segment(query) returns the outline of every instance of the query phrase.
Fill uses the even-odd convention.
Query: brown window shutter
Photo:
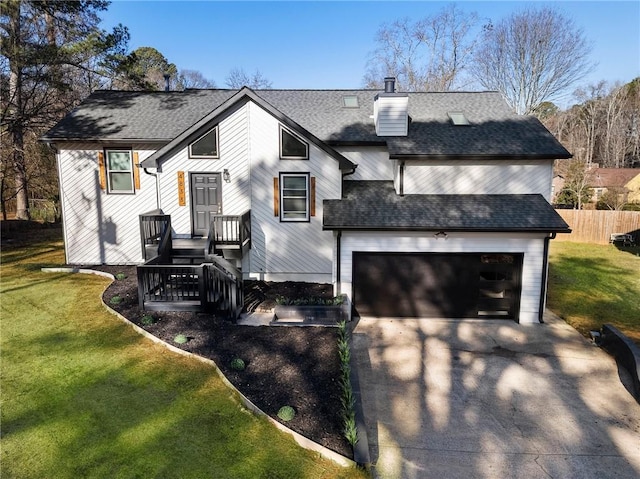
[[[316,214],[316,178],[311,176],[310,181],[310,216],[315,216]]]
[[[273,178],[274,187],[273,202],[274,212],[274,216],[279,216],[279,180],[278,176]]]
[[[99,180],[100,188],[103,190],[107,189],[106,188],[106,171],[105,166],[104,153],[102,152],[98,152],[99,174]]]
[[[136,190],[140,189],[140,178],[139,159],[138,152],[133,152],[133,169],[134,187]]]

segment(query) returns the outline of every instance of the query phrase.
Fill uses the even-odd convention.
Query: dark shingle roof
[[[323,229],[415,230],[476,231],[508,231],[521,232],[532,231],[555,232],[570,232],[570,228],[542,196],[538,194],[508,195],[413,195],[397,196],[391,181],[345,181],[344,198],[339,200],[324,200],[323,205]]]
[[[81,104],[44,135],[43,140],[150,140],[169,141],[234,94],[236,90],[189,90],[182,92],[140,92],[118,91],[97,91],[84,100]]]
[[[439,157],[472,156],[512,156],[554,158],[565,158],[571,156],[536,118],[515,115],[497,92],[424,92],[408,93],[411,122],[408,137],[377,137],[372,119],[375,90],[255,90],[255,94],[280,112],[324,142],[335,145],[356,143],[387,144],[391,156],[411,155]],[[93,139],[108,140],[122,140],[143,139],[167,141],[174,138],[233,96],[239,90],[187,90],[183,92],[133,92],[101,91],[94,93],[43,137],[44,141]],[[451,111],[462,111],[470,122],[470,126],[453,126],[448,116]],[[357,96],[359,108],[345,108],[342,101],[344,96]]]

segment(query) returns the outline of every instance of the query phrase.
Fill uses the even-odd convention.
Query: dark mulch
[[[138,308],[136,268],[105,266],[95,268],[115,274],[121,272],[127,276],[124,280],[116,280],[106,290],[103,297],[105,303],[136,324],[166,342],[185,350],[213,360],[232,384],[265,413],[306,437],[347,457],[353,457],[352,449],[342,434],[342,421],[339,380],[340,366],[337,348],[337,328],[311,327],[261,327],[239,326],[209,314],[182,312],[143,312]],[[274,283],[252,281],[246,283],[245,293],[247,310],[269,310],[275,303],[275,297],[279,295],[290,297],[332,297],[331,285],[312,285],[292,282]],[[294,419],[286,423],[277,418],[277,412],[284,405],[291,405],[297,411]],[[231,369],[230,364],[233,358],[241,358],[247,364],[244,372]],[[185,334],[189,341],[181,346],[173,341],[177,334]],[[144,325],[141,320],[145,314],[154,316],[154,324]],[[111,303],[113,296],[121,296],[122,302],[118,304]]]

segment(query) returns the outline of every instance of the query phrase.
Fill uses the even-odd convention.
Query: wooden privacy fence
[[[609,243],[610,235],[614,233],[621,233],[632,234],[636,244],[640,244],[640,211],[616,211],[594,210],[556,210],[567,223],[572,230],[572,234],[558,234],[555,241],[564,241],[590,243],[605,244]]]

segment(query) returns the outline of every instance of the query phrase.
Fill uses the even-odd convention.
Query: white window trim
[[[108,148],[104,150],[104,165],[107,187],[107,194],[135,194],[135,182],[133,169],[135,166],[133,162],[133,152],[131,149],[113,148]],[[121,153],[128,153],[129,157],[129,163],[130,167],[129,170],[110,170],[109,154],[110,152]],[[132,187],[130,190],[117,190],[112,188],[111,175],[112,172],[121,173],[129,173]]]
[[[279,147],[280,159],[287,160],[309,160],[309,143],[301,138],[301,137],[290,130],[279,124]],[[283,153],[283,130],[298,140],[305,145],[306,149],[306,156],[285,156]]]
[[[188,155],[190,159],[220,159],[220,152],[219,135],[218,124],[211,129],[206,132],[196,139],[189,143],[188,148]],[[213,131],[215,131],[216,145],[216,155],[197,155],[193,154],[192,149],[192,145],[197,142],[204,137]]]
[[[279,178],[279,194],[280,202],[279,209],[281,222],[310,222],[310,197],[311,193],[310,178],[310,173],[280,173]],[[305,217],[303,218],[286,218],[285,215],[284,202],[285,198],[284,191],[284,177],[305,177],[306,188]]]

